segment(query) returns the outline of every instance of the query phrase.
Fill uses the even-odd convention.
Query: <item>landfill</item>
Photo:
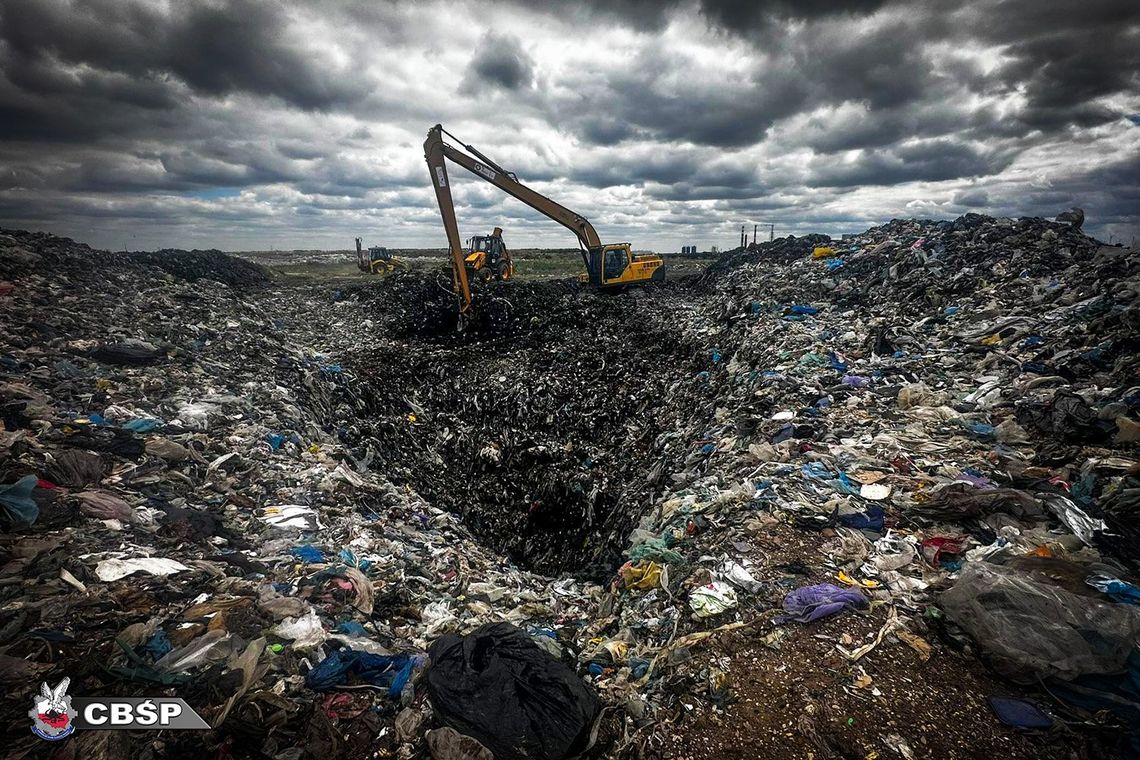
[[[480,290],[472,318],[458,318],[447,272],[407,272],[352,284],[281,280],[258,264],[214,251],[107,252],[42,233],[0,230],[0,672],[8,756],[277,758],[711,758],[1126,757],[1140,754],[1140,254],[1088,238],[1074,223],[968,215],[952,221],[896,220],[855,235],[787,237],[725,254],[698,277],[616,293],[594,293],[569,280],[493,283]],[[210,731],[80,731],[51,747],[31,733],[28,710],[42,688],[67,678],[71,696],[179,696],[204,717]]]

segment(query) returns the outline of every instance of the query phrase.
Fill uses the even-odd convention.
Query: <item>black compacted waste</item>
[[[560,760],[585,750],[599,708],[597,696],[573,671],[535,644],[525,632],[508,623],[485,624],[466,636],[450,634],[438,638],[429,649],[431,663],[427,675],[429,695],[434,712],[444,724],[476,739],[493,752],[496,760]]]

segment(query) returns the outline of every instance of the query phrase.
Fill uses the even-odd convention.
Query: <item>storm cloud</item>
[[[0,224],[61,232],[103,246],[344,247],[358,234],[396,246],[437,246],[443,239],[420,148],[426,129],[438,121],[556,200],[591,218],[603,236],[661,250],[732,243],[742,222],[773,221],[781,233],[852,231],[897,216],[949,217],[968,211],[1049,217],[1074,204],[1085,207],[1090,232],[1128,241],[1140,225],[1140,23],[1132,0],[1087,0],[1075,11],[1070,3],[996,0],[913,3],[896,0],[825,1],[635,0],[571,3],[474,0],[457,3],[339,0],[316,3],[282,0],[6,0],[0,7]],[[456,203],[465,231],[506,224],[516,245],[572,246],[563,229],[456,170]]]

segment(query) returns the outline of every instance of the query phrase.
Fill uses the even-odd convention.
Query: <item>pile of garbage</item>
[[[619,576],[625,589],[622,628],[657,619],[686,594],[696,617],[724,625],[745,624],[780,604],[776,622],[808,622],[871,607],[879,627],[867,641],[841,632],[834,646],[855,689],[875,687],[862,666],[876,648],[892,642],[925,661],[938,640],[953,650],[972,649],[1011,680],[1047,686],[1030,699],[1051,702],[1048,712],[1021,698],[993,704],[997,720],[1022,727],[1104,720],[1133,728],[1119,747],[1112,731],[1098,738],[1115,751],[1140,751],[1137,641],[1140,630],[1140,591],[1137,587],[1140,412],[1140,254],[1102,245],[1065,224],[968,215],[952,222],[900,220],[839,240],[787,238],[731,255],[705,275],[703,307],[685,316],[684,334],[709,346],[707,366],[693,381],[710,385],[718,408],[711,425],[698,420],[680,432],[683,439],[712,441],[708,461],[671,476],[676,485],[643,520]],[[821,558],[788,565],[788,552],[756,545],[789,528],[798,536],[817,536]],[[682,622],[678,630],[636,637],[629,649],[656,648],[693,629]],[[909,756],[897,741],[859,747]]]
[[[41,741],[28,730],[27,710],[42,681],[70,678],[70,696],[182,696],[217,731],[145,735],[81,730],[70,740],[79,756],[179,756],[205,751],[224,757],[373,757],[412,745],[464,746],[442,716],[432,728],[423,670],[429,652],[447,632],[467,631],[490,619],[505,627],[489,634],[513,643],[502,658],[549,659],[547,680],[586,689],[570,668],[550,658],[550,619],[586,614],[594,586],[527,573],[476,542],[459,519],[356,459],[340,437],[354,420],[352,383],[335,360],[295,341],[279,315],[296,314],[295,294],[275,288],[240,289],[222,281],[247,283],[248,264],[232,257],[212,258],[214,277],[199,278],[186,262],[159,267],[149,258],[100,252],[51,236],[6,231],[0,241],[3,348],[0,352],[0,504],[4,531],[0,539],[0,677],[4,685],[4,723],[13,753],[31,751]],[[579,703],[578,725],[564,716],[561,748],[585,745],[596,709]],[[524,649],[516,639],[528,627],[541,642]]]
[[[728,255],[697,282],[607,295],[568,282],[494,283],[480,290],[472,320],[458,323],[446,273],[411,273],[351,286],[272,280],[263,269],[220,253],[111,254],[41,234],[4,231],[0,237],[0,411],[0,671],[4,725],[14,752],[36,748],[26,715],[41,682],[70,677],[72,695],[182,696],[211,726],[210,732],[78,732],[68,741],[80,755],[126,756],[496,758],[751,756],[826,757],[1035,756],[1136,751],[1139,711],[1140,458],[1139,255],[1100,244],[1064,223],[969,216],[950,222],[898,220],[855,236],[786,238]]]

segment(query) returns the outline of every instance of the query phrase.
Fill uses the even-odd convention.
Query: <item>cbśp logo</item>
[[[41,684],[41,693],[34,698],[34,707],[27,713],[33,720],[32,731],[41,738],[50,741],[62,740],[71,734],[75,728],[73,722],[77,715],[71,704],[71,698],[66,693],[71,679],[65,676],[53,690],[45,682]]]

